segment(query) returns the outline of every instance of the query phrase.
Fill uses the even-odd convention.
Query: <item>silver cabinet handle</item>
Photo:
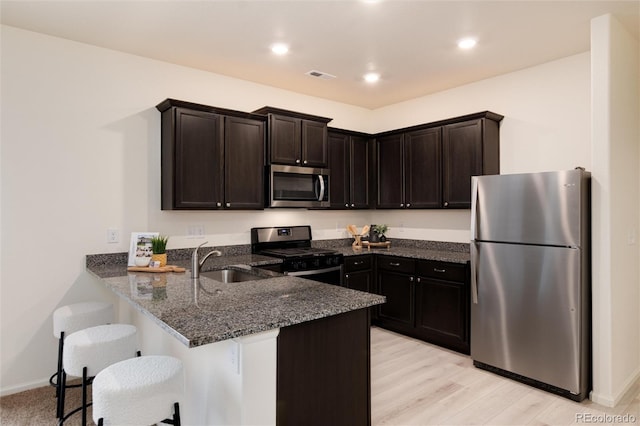
[[[222,205],[222,203],[221,202],[217,202],[216,205],[217,207],[221,207]]]
[[[352,207],[354,207],[356,205],[352,203],[351,206]]]
[[[347,279],[349,279],[349,274],[346,274],[345,277]]]
[[[231,204],[227,202],[226,205],[226,207],[231,207]]]
[[[401,202],[400,207],[404,207],[404,204],[402,203]]]
[[[448,202],[444,202],[444,206],[446,207],[450,204]]]
[[[355,266],[359,265],[364,264],[364,261],[356,261],[352,264]]]
[[[305,160],[304,159],[303,164],[307,164],[308,162],[309,161]]]
[[[296,164],[300,164],[300,159],[296,159],[295,163],[296,161]]]
[[[348,209],[349,205],[348,203],[344,205],[346,206],[344,207],[347,207]]]
[[[400,263],[392,262],[388,264],[391,266],[396,267],[400,266]]]
[[[444,273],[447,271],[444,269],[433,268],[434,272],[440,273]]]
[[[409,280],[411,281],[409,282],[414,282],[414,278],[412,275]]]
[[[421,283],[421,278],[419,277],[415,280],[419,283]]]
[[[409,204],[408,202],[406,205],[407,208],[411,206],[410,202]]]

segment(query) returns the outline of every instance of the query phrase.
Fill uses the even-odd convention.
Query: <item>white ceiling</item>
[[[590,50],[590,19],[610,12],[638,39],[640,25],[640,1],[539,1],[403,1],[399,0],[357,1],[317,1],[313,0],[283,1],[153,1],[57,1],[1,0],[0,16],[2,24],[8,25],[117,50],[372,109]],[[469,52],[458,49],[455,42],[463,36],[472,36],[478,39],[478,46]],[[284,57],[275,57],[268,48],[275,41],[290,43],[290,53]],[[366,84],[361,76],[368,71],[380,72],[382,79],[375,85]],[[304,75],[312,69],[335,75],[336,79],[324,80]]]

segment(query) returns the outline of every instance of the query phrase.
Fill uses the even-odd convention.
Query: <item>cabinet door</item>
[[[369,170],[370,144],[369,140],[363,137],[352,136],[351,138],[350,184],[350,206],[353,208],[368,208],[370,204],[369,199],[370,190],[369,187]]]
[[[301,140],[300,119],[272,114],[269,117],[269,129],[270,157],[272,163],[294,165],[301,165]]]
[[[468,331],[468,311],[467,296],[468,292],[465,284],[460,282],[444,281],[431,278],[418,277],[416,285],[416,312],[415,323],[417,331],[422,338],[430,342],[469,354]]]
[[[412,328],[414,323],[414,314],[413,283],[414,279],[412,275],[400,274],[384,270],[378,270],[378,293],[387,297],[386,303],[382,304],[379,309],[378,318],[384,325],[399,325]]]
[[[483,119],[473,120],[444,126],[443,133],[443,172],[444,176],[443,189],[443,206],[451,208],[470,208],[471,200],[471,176],[481,175],[483,171],[482,166],[483,161],[482,154],[482,133]]]
[[[377,166],[378,170],[377,183],[377,196],[376,207],[381,208],[404,208],[403,171],[403,134],[396,134],[379,138],[377,141]]]
[[[225,208],[240,209],[264,209],[264,188],[263,184],[264,174],[264,142],[265,138],[264,123],[258,120],[230,117],[225,117]]]
[[[349,177],[349,137],[343,134],[330,132],[328,136],[329,165],[330,173],[329,182],[330,208],[337,209],[344,209],[349,208],[349,188],[350,184]]]
[[[373,292],[372,281],[372,274],[370,269],[366,271],[353,272],[345,274],[344,286],[348,288],[365,292]]]
[[[442,207],[441,148],[441,127],[407,132],[404,137],[405,190],[405,208],[438,208]]]
[[[175,146],[172,155],[174,163],[174,177],[173,182],[168,184],[173,186],[173,208],[180,209],[215,209],[218,203],[223,203],[223,149],[221,116],[216,114],[179,108],[175,108]],[[172,154],[166,151],[168,147],[163,145],[163,156]],[[164,197],[168,195],[163,187],[163,207],[165,204]]]
[[[302,133],[302,165],[312,167],[327,167],[327,156],[327,125],[324,123],[301,119]]]

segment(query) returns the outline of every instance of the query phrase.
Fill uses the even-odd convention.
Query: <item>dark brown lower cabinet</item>
[[[470,352],[469,325],[470,311],[469,272],[468,265],[426,260],[418,260],[389,256],[377,256],[377,293],[386,296],[388,302],[378,307],[378,315],[373,324],[466,354]]]
[[[464,353],[469,353],[469,291],[465,277],[465,266],[442,262],[419,261],[415,289],[416,305],[415,326],[417,334],[424,340]]]
[[[278,426],[292,425],[319,426],[331,425],[336,426],[371,425],[370,364],[370,316],[369,309],[361,309],[342,314],[282,328],[278,337],[276,422]]]
[[[345,287],[365,292],[374,292],[373,257],[372,255],[361,255],[344,258],[344,269],[345,273],[343,282]]]

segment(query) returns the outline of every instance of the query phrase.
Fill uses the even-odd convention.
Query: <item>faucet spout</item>
[[[199,278],[201,268],[206,260],[211,256],[221,256],[221,252],[217,250],[213,250],[207,253],[200,261],[198,251],[199,248],[208,243],[208,241],[201,244],[193,250],[191,261],[191,278],[195,279]]]

